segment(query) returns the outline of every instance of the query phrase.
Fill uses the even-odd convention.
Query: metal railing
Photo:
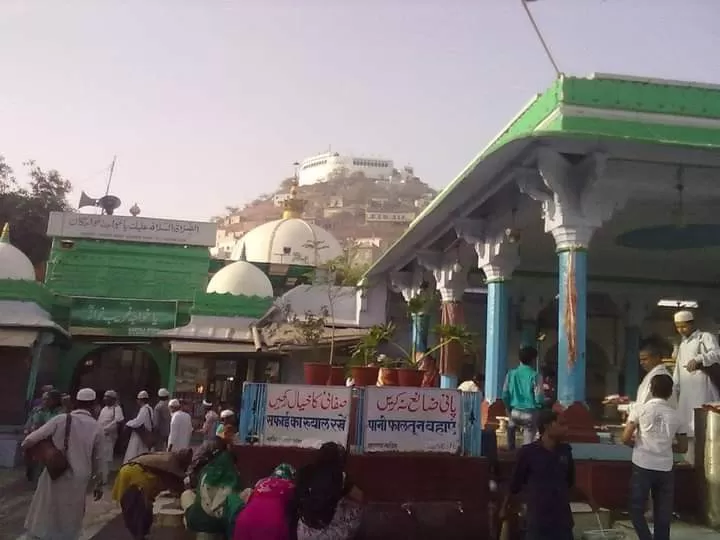
[[[243,441],[250,444],[257,443],[262,444],[263,438],[266,414],[267,388],[266,383],[251,383],[245,382],[243,387],[240,416],[240,436]],[[461,397],[461,455],[477,457],[481,456],[481,412],[482,394],[477,392],[462,392]],[[365,445],[364,437],[365,433],[365,389],[356,387],[352,389],[352,398],[348,444],[351,453],[364,453]]]

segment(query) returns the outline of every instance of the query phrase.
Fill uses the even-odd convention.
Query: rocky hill
[[[313,222],[331,232],[340,241],[350,245],[373,247],[371,259],[399,237],[409,224],[432,199],[438,193],[415,176],[404,181],[390,181],[383,179],[372,179],[356,173],[349,176],[337,174],[325,182],[298,187],[298,197],[306,201],[304,219]],[[288,197],[293,178],[284,179],[275,192],[263,195],[243,207],[226,207],[227,214],[215,218],[219,225],[218,246],[221,250],[248,231],[261,224],[281,217],[283,209],[282,202]]]

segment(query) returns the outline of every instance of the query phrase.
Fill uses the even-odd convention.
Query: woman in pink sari
[[[281,464],[273,471],[272,475],[257,482],[245,506],[236,519],[233,540],[289,540],[291,528],[289,503],[293,499],[295,487],[294,482],[295,471],[293,467],[287,464]]]

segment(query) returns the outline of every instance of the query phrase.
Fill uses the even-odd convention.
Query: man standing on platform
[[[635,402],[631,403],[630,408],[644,404],[652,398],[650,384],[654,376],[662,374],[671,376],[662,359],[668,357],[669,347],[665,341],[658,337],[651,337],[642,342],[639,352],[639,361],[643,369],[646,373],[638,388]],[[677,402],[674,395],[667,401],[672,407],[677,408]]]
[[[682,339],[677,351],[673,378],[678,399],[678,412],[683,425],[688,426],[688,436],[689,440],[688,449],[685,458],[688,463],[694,464],[694,410],[707,403],[720,401],[720,394],[708,375],[708,371],[715,364],[720,363],[720,349],[716,335],[696,329],[693,312],[687,311],[680,311],[674,314],[675,327]]]
[[[536,423],[537,412],[543,407],[544,402],[543,383],[542,378],[534,368],[537,357],[537,350],[532,347],[522,347],[519,353],[520,364],[508,372],[505,380],[502,399],[509,411],[509,419],[507,433],[509,450],[514,450],[516,446],[516,426],[523,426],[523,444],[527,445],[534,441],[537,430]]]
[[[167,447],[170,428],[171,415],[168,404],[170,396],[169,391],[164,388],[158,389],[158,402],[154,408],[154,416],[158,438],[155,450],[160,451],[166,451]]]

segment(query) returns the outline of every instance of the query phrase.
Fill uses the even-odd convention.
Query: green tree
[[[71,183],[56,170],[43,171],[33,160],[24,163],[28,170],[29,181],[27,186],[22,186],[17,182],[12,169],[0,155],[0,223],[10,223],[12,243],[26,254],[35,265],[46,261],[50,250],[51,241],[46,234],[49,216],[51,211],[72,211],[67,199],[72,188]]]

